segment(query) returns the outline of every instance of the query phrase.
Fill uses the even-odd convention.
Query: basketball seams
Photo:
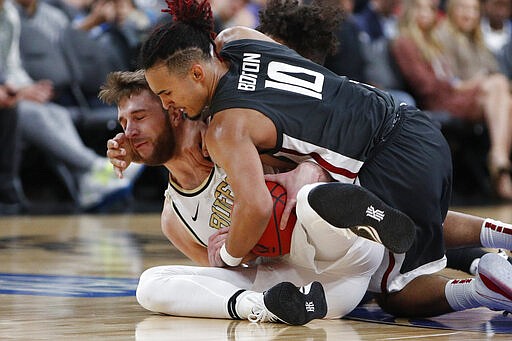
[[[287,193],[283,186],[273,181],[266,181],[266,185],[273,200],[272,213],[266,228],[255,247],[252,251],[258,255],[270,257],[280,256],[289,252],[292,227],[290,227],[291,223],[290,222],[285,230],[281,230],[279,226],[286,203],[287,197]],[[293,222],[293,217],[290,216],[291,220],[289,221]]]
[[[283,210],[286,203],[286,192],[284,188],[279,183],[275,183],[273,187],[270,191],[271,195],[273,198],[273,214],[272,219],[273,217],[274,223],[275,235],[277,239],[278,254],[281,255],[283,254],[283,248],[281,238],[281,233],[279,224],[282,216],[282,211],[277,213],[277,205],[279,204],[283,205]],[[274,191],[281,190],[283,191],[279,195],[275,195],[274,192]],[[279,215],[279,221],[277,220]]]
[[[279,255],[282,255],[283,250],[282,249],[280,232],[279,228],[280,218],[278,223],[278,212],[276,211],[278,203],[285,204],[279,199],[283,196],[282,195],[286,195],[286,191],[282,193],[280,197],[275,197],[273,193],[272,191],[271,194],[277,200],[274,200],[273,205],[273,216],[274,222],[275,234],[277,237],[278,246],[279,250],[278,251]],[[279,186],[276,184],[275,189]]]

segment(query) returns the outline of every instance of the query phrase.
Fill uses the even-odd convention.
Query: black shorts
[[[363,166],[359,174],[360,184],[374,193],[391,206],[400,210],[409,216],[416,224],[416,238],[411,248],[406,254],[400,269],[401,274],[410,272],[423,265],[444,259],[443,222],[446,216],[450,201],[452,180],[452,163],[450,149],[442,133],[423,112],[413,107],[401,106],[399,119],[392,130],[378,146]]]

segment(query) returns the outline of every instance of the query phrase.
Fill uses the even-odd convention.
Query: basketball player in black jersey
[[[101,93],[101,99],[118,105],[120,121],[125,132],[108,141],[108,156],[118,172],[122,172],[129,164],[130,160],[153,165],[162,164],[172,172],[174,182],[186,189],[196,189],[195,193],[210,193],[200,188],[207,178],[211,178],[213,163],[207,158],[201,142],[202,133],[206,127],[204,122],[184,120],[173,112],[170,123],[162,110],[158,97],[151,93],[142,73],[119,72],[109,75],[108,81]],[[226,281],[240,271],[240,267],[220,269],[208,267],[209,261],[206,247],[198,243],[173,211],[172,202],[180,198],[166,196],[162,216],[162,229],[167,237],[176,247],[197,264],[203,265],[202,270],[169,266],[148,269],[141,277],[137,296],[142,305],[152,311],[182,316],[185,312],[178,307],[189,307],[188,314],[200,317],[229,317],[222,314],[224,305],[211,303],[218,301],[219,289],[213,297],[209,297],[211,290],[200,290],[204,301],[193,300],[194,305],[181,290],[169,290],[169,285],[177,276],[195,273],[203,278]],[[512,299],[502,297],[508,284],[503,283],[493,291],[484,287],[481,273],[477,279],[450,280],[437,275],[423,275],[421,279],[430,285],[429,290],[422,290],[419,294],[422,299],[410,303],[414,310],[414,314],[406,310],[396,312],[395,315],[424,316],[483,306],[493,309],[512,309]],[[502,231],[491,236],[484,232],[483,236],[491,237],[489,247],[500,247],[512,242],[512,237],[505,232],[512,230],[512,226],[491,220],[467,216],[475,228],[466,228],[468,238],[475,232],[490,230],[487,226],[493,225]],[[321,169],[310,162],[304,162],[280,180],[293,187],[320,181],[330,181]],[[494,254],[485,257],[483,268],[487,279],[497,277],[504,272],[510,273],[511,265],[499,256]],[[273,271],[280,273],[272,275],[269,279],[281,276],[282,280],[294,281],[282,267],[274,266]],[[458,288],[465,288],[463,295],[457,295],[457,305],[447,306],[447,297],[457,292]],[[357,206],[359,200],[348,193],[343,204]],[[340,278],[347,281],[347,273],[352,266],[357,268],[358,264],[350,263],[346,270],[340,273]],[[330,305],[330,311],[337,311],[344,303],[336,301],[337,309]],[[321,280],[321,274],[316,272],[309,280]],[[223,229],[212,238],[226,237]],[[417,286],[410,284],[403,290],[417,290]],[[464,246],[465,240],[460,237],[459,246]],[[222,291],[229,297],[231,288]],[[184,196],[191,197],[193,191],[189,190]],[[189,277],[186,286],[190,286],[193,277]],[[425,306],[427,300],[434,308]],[[293,308],[286,314],[294,314]],[[471,243],[479,241],[477,236]],[[501,289],[501,294],[497,294],[497,288]],[[204,224],[197,224],[197,230]],[[330,289],[325,294],[330,296]]]
[[[416,223],[415,238],[411,248],[404,254],[388,254],[390,266],[382,275],[383,304],[389,311],[399,314],[415,314],[419,305],[416,287],[432,287],[419,276],[436,272],[445,266],[442,227],[449,201],[451,185],[451,165],[449,149],[440,133],[421,111],[399,104],[386,94],[371,87],[336,76],[267,37],[252,30],[240,28],[224,31],[215,41],[220,54],[213,53],[213,37],[211,33],[211,13],[207,2],[180,2],[167,1],[175,18],[174,23],[156,30],[144,44],[141,55],[149,86],[160,98],[165,108],[182,110],[185,117],[199,119],[212,116],[205,140],[213,160],[224,168],[237,195],[231,228],[223,250],[223,261],[234,266],[253,247],[264,229],[270,213],[271,200],[264,184],[258,153],[265,152],[295,161],[312,160],[327,170],[334,179],[343,182],[357,183],[368,188],[389,204],[410,216]],[[329,215],[332,211],[318,207],[319,215],[336,223],[338,217]],[[315,198],[330,194],[330,186],[309,195]],[[390,273],[398,273],[394,281],[385,283]],[[383,235],[389,231],[376,231]],[[426,273],[417,273],[420,268]]]

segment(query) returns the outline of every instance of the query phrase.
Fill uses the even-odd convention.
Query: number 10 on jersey
[[[268,64],[268,70],[267,74],[270,79],[265,81],[265,88],[273,88],[296,93],[322,100],[322,92],[324,81],[324,75],[318,72],[301,67],[279,62],[273,61]],[[305,74],[312,78],[312,80],[306,80],[292,75],[294,74]]]

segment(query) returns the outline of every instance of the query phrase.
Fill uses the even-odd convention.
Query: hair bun
[[[162,9],[162,12],[171,14],[175,23],[179,22],[196,27],[201,30],[204,30],[208,32],[213,32],[214,26],[214,22],[213,15],[210,4],[208,0],[199,1],[193,0],[166,0],[168,9]]]

